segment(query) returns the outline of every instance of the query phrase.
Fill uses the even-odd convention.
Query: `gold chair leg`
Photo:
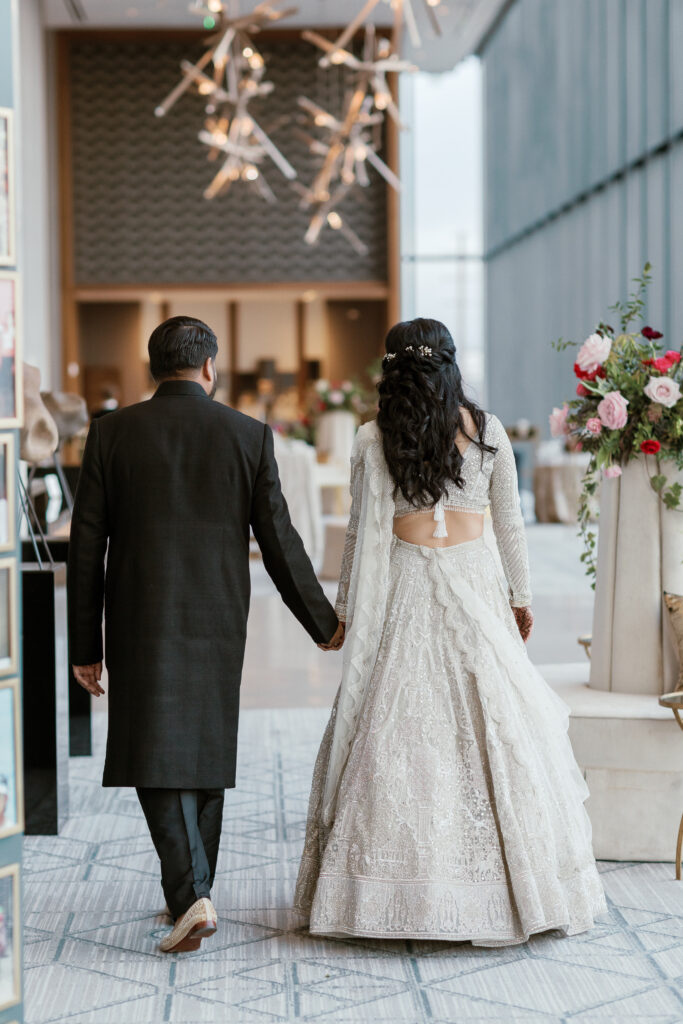
[[[682,815],[678,833],[676,851],[676,880],[681,880],[681,879],[683,844],[683,817]]]

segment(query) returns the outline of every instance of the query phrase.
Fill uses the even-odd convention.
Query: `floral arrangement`
[[[315,411],[319,413],[333,411],[348,411],[356,413],[362,412],[365,406],[364,393],[360,386],[349,380],[337,382],[320,379],[315,383]]]
[[[315,445],[315,432],[313,420],[309,417],[301,414],[296,420],[290,421],[276,422],[272,424],[273,430],[285,437],[289,439],[297,440],[301,440],[311,445]]]
[[[578,349],[574,366],[577,396],[551,412],[550,423],[552,436],[566,436],[569,448],[590,452],[591,459],[584,477],[579,507],[579,525],[585,548],[581,557],[588,575],[595,577],[595,535],[589,528],[591,511],[590,502],[597,489],[600,472],[607,478],[622,475],[622,465],[637,457],[644,458],[649,469],[651,486],[667,508],[681,511],[682,484],[668,481],[662,462],[674,461],[678,469],[683,469],[683,370],[680,351],[669,349],[663,352],[662,333],[648,326],[635,329],[635,322],[642,318],[645,306],[645,293],[651,278],[651,264],[645,264],[642,277],[635,279],[637,289],[626,303],[618,303],[610,309],[619,317],[620,331],[602,322]],[[552,346],[560,352],[578,343],[560,340]]]

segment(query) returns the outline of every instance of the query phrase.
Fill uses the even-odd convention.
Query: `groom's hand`
[[[333,650],[336,651],[340,650],[343,644],[345,635],[345,623],[341,621],[338,624],[337,630],[331,639],[327,644],[320,644],[316,645],[322,650],[327,651]]]
[[[101,686],[100,682],[102,675],[102,661],[94,664],[82,666],[72,666],[74,675],[78,683],[91,694],[95,696],[103,695],[105,691]]]

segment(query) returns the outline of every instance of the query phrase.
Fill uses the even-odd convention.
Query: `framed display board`
[[[15,470],[15,437],[13,433],[0,433],[0,554],[8,552],[14,552],[16,545],[16,507]]]
[[[20,317],[20,278],[18,272],[0,270],[0,427],[21,427],[23,415],[22,363],[21,354]]]
[[[20,971],[21,955],[20,936],[21,928],[20,905],[20,870],[19,863],[0,868],[0,1011],[21,1002],[21,978]]]
[[[0,677],[13,675],[17,672],[18,658],[18,644],[17,571],[15,558],[0,558]]]
[[[0,266],[13,266],[16,262],[15,237],[14,170],[13,135],[13,110],[6,108],[0,108]]]
[[[22,753],[21,744],[19,683],[17,678],[0,680],[0,839],[22,831],[24,826],[23,816]]]

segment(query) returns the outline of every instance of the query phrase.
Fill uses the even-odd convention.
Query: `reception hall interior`
[[[493,1022],[683,1021],[683,366],[683,0],[229,0],[0,0],[0,983],[0,1024],[325,1021],[331,1024]],[[158,947],[169,928],[155,850],[134,788],[102,788],[108,713],[106,665],[99,699],[77,684],[70,663],[66,572],[75,495],[90,425],[154,395],[147,340],[160,322],[179,315],[200,318],[217,336],[215,398],[272,428],[282,493],[325,594],[334,605],[351,509],[351,452],[358,429],[375,418],[388,328],[416,317],[439,319],[452,333],[467,396],[500,419],[512,447],[530,559],[534,626],[526,648],[539,673],[569,708],[569,739],[590,794],[586,806],[608,910],[589,932],[565,937],[552,930],[500,949],[454,941],[312,935],[293,907],[314,762],[340,684],[344,653],[318,649],[282,601],[254,536],[249,541],[251,599],[241,691],[236,788],[227,791],[213,897],[219,929],[194,952],[163,954]],[[489,510],[483,537],[505,576]],[[221,475],[222,454],[207,451],[207,473]],[[160,493],[156,514],[161,525],[168,513]]]

